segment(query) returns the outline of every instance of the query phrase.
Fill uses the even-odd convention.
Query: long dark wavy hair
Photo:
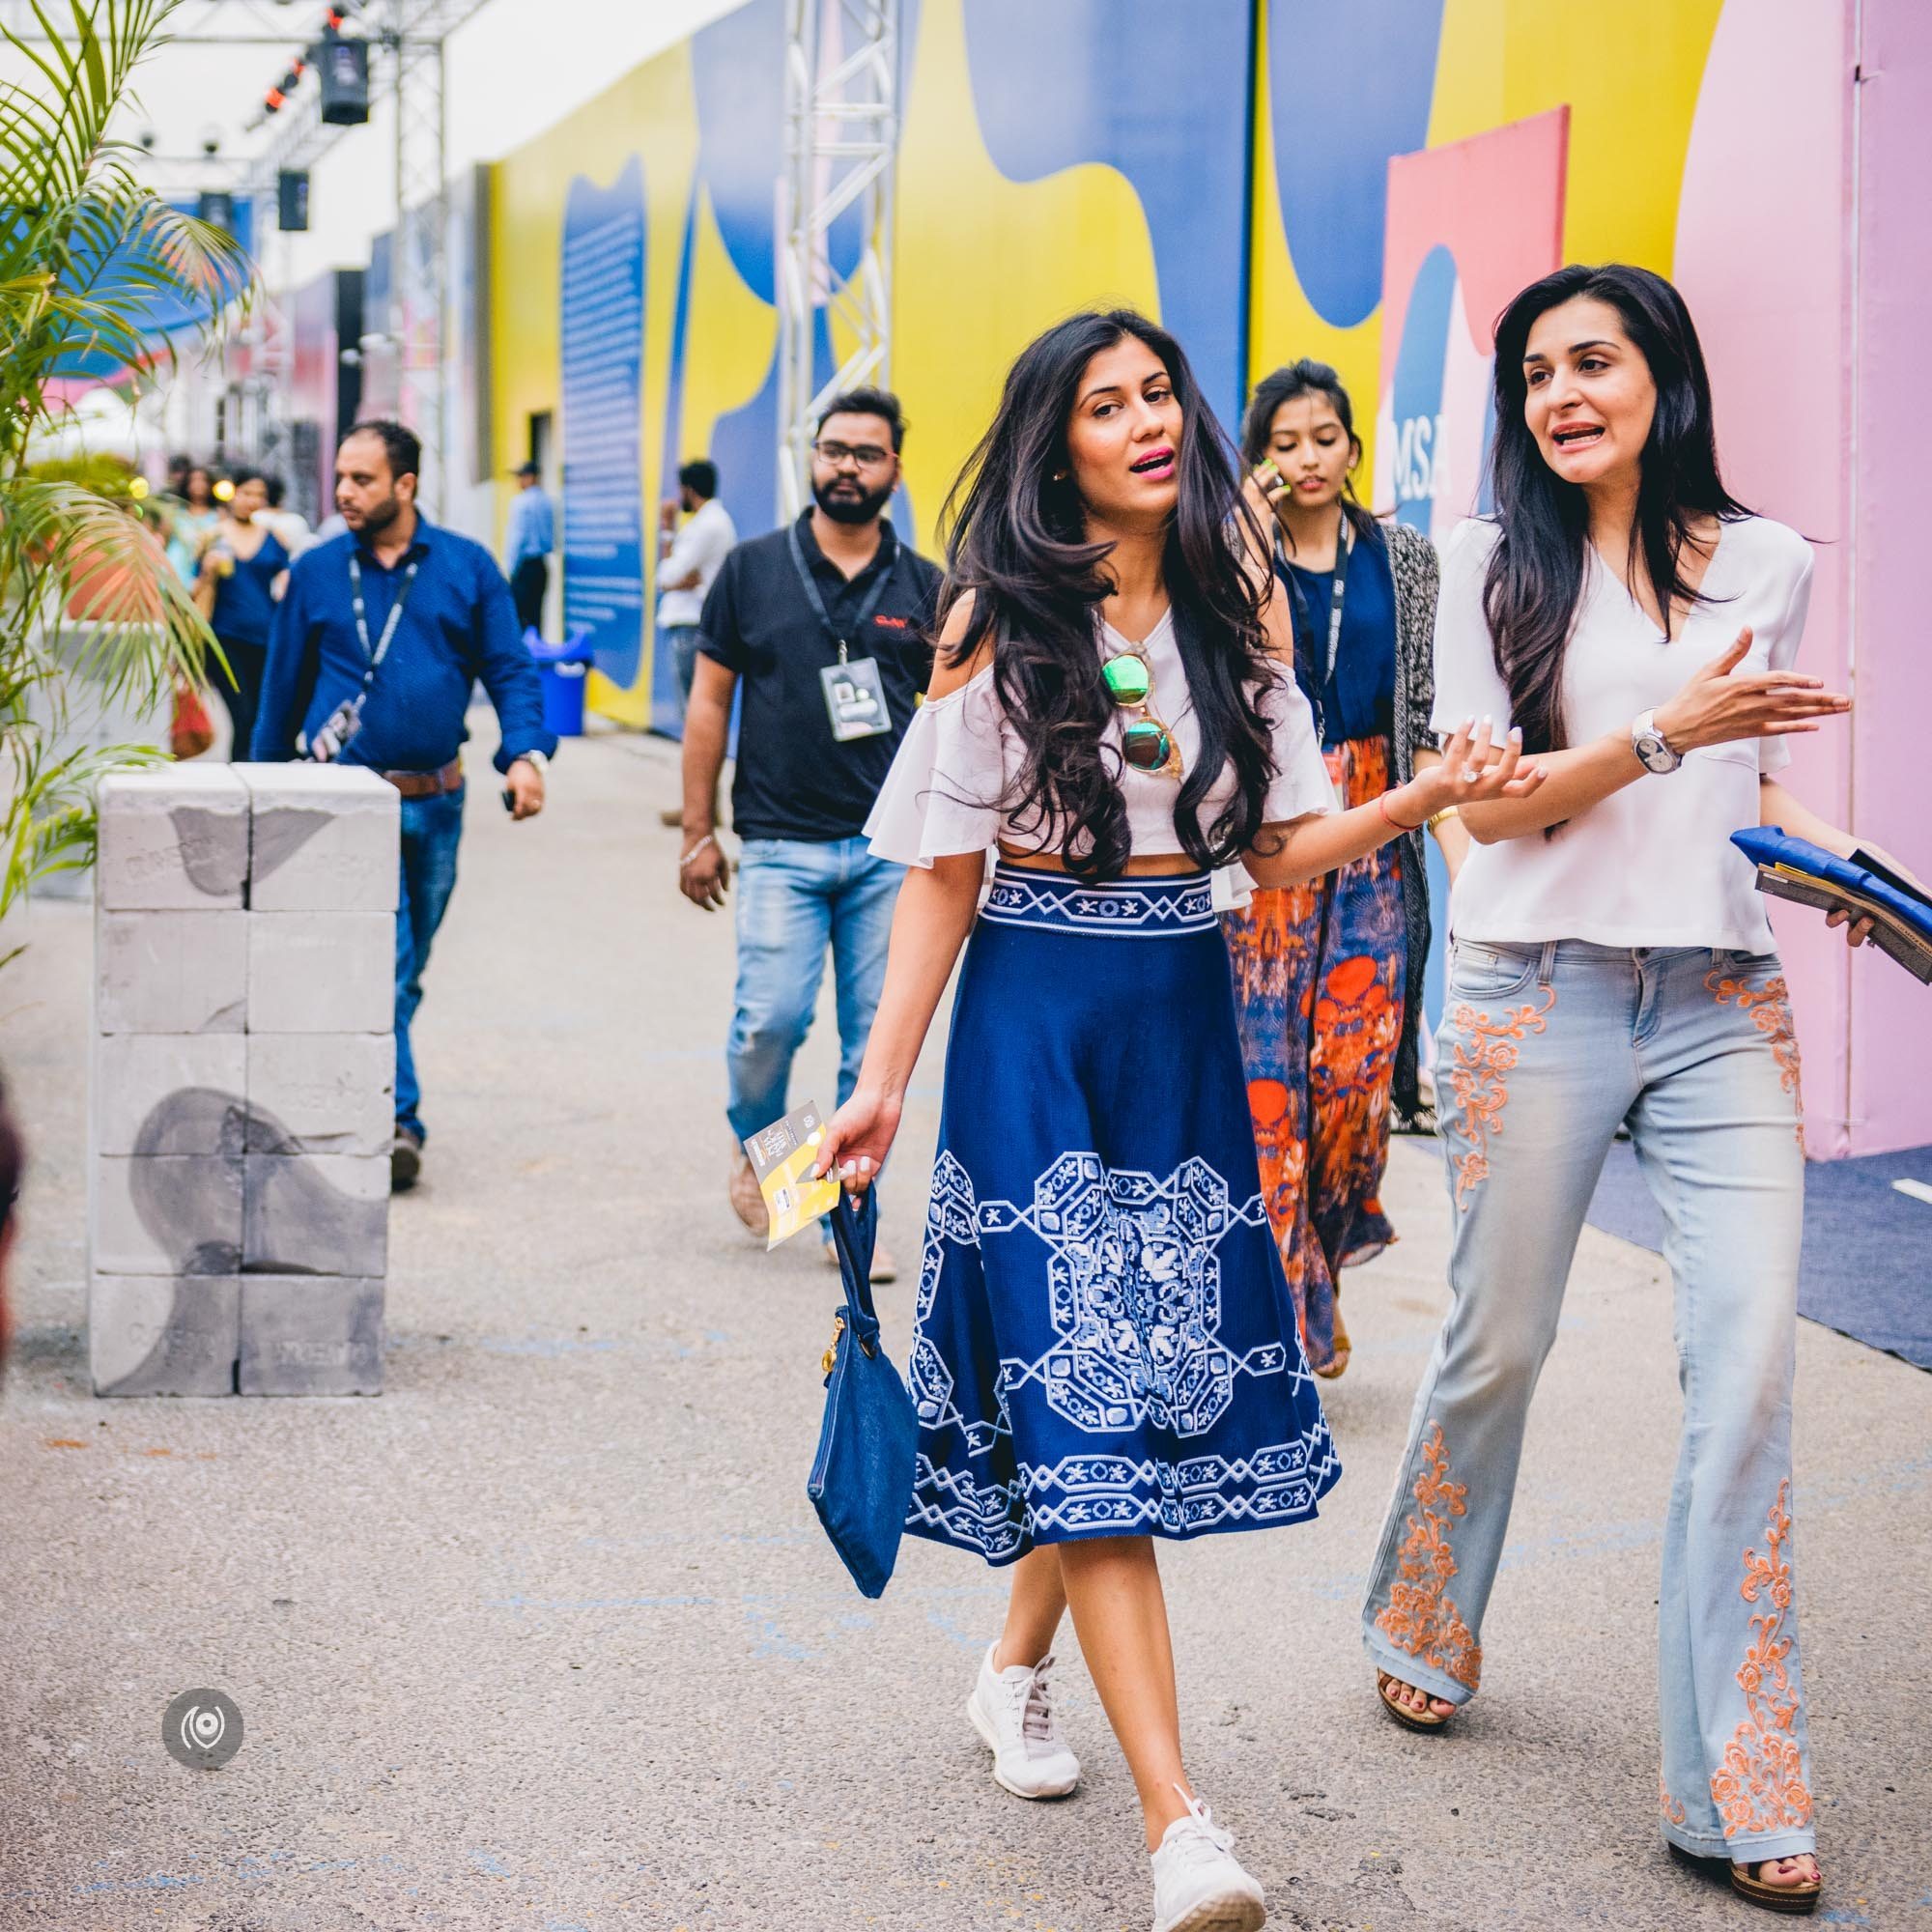
[[[1351,400],[1334,367],[1306,356],[1269,373],[1256,384],[1247,410],[1242,436],[1242,456],[1250,470],[1268,455],[1274,416],[1284,404],[1314,393],[1327,400],[1357,453],[1345,479],[1341,506],[1358,537],[1380,543],[1383,539],[1380,525],[1355,495],[1352,474],[1354,462],[1359,460],[1360,441],[1353,424]]]
[[[1645,269],[1614,263],[1603,267],[1568,266],[1533,283],[1513,299],[1496,324],[1494,375],[1495,435],[1491,460],[1495,510],[1502,533],[1492,554],[1483,596],[1497,669],[1509,688],[1514,722],[1522,728],[1524,751],[1532,754],[1568,747],[1561,695],[1564,662],[1584,581],[1589,541],[1587,502],[1582,489],[1558,477],[1548,466],[1525,420],[1526,380],[1522,357],[1533,324],[1548,309],[1581,297],[1612,305],[1650,371],[1658,397],[1640,462],[1640,480],[1627,569],[1633,580],[1640,567],[1652,585],[1669,631],[1676,603],[1709,602],[1686,582],[1682,564],[1693,523],[1709,517],[1728,522],[1751,514],[1724,488],[1719,471],[1707,367],[1688,306],[1672,283]]]
[[[1269,728],[1255,703],[1256,689],[1274,673],[1259,618],[1261,593],[1232,534],[1236,517],[1254,518],[1242,499],[1231,447],[1175,338],[1136,311],[1077,313],[1039,335],[1013,362],[993,422],[957,479],[942,513],[950,566],[945,603],[974,592],[974,616],[952,660],[963,664],[990,637],[996,691],[1025,752],[1022,771],[1000,803],[1025,831],[1058,829],[1057,854],[1069,871],[1092,881],[1121,876],[1131,852],[1120,750],[1105,736],[1119,710],[1104,681],[1097,643],[1098,607],[1113,587],[1104,567],[1113,546],[1088,537],[1084,505],[1069,475],[1067,429],[1083,373],[1094,356],[1132,336],[1162,361],[1181,409],[1176,512],[1166,535],[1161,566],[1200,737],[1200,753],[1179,786],[1175,827],[1186,856],[1204,868],[1225,864],[1257,842],[1273,765]],[[1201,802],[1228,764],[1236,777],[1234,796],[1209,826],[1200,824]],[[1180,697],[1162,694],[1170,723]]]

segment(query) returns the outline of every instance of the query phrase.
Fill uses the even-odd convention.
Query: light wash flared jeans
[[[1641,1169],[1666,1221],[1684,1414],[1681,1445],[1664,1528],[1660,1604],[1661,1822],[1664,1837],[1695,1855],[1753,1861],[1815,1849],[1793,1581],[1790,1427],[1803,1192],[1798,1057],[1777,956],[1690,949],[1613,949],[1567,940],[1533,946],[1457,944],[1437,1052],[1437,1102],[1454,1224],[1450,1267],[1453,1301],[1422,1383],[1364,1614],[1365,1645],[1378,1667],[1459,1706],[1479,1685],[1482,1621],[1505,1540],[1528,1405],[1553,1337],[1578,1235],[1618,1123],[1628,1120]]]

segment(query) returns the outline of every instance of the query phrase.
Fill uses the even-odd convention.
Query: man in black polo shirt
[[[813,507],[793,525],[735,547],[706,598],[683,744],[682,892],[707,911],[724,905],[730,868],[716,838],[714,806],[735,692],[744,684],[731,817],[740,841],[735,1010],[727,1041],[728,1115],[735,1147],[729,1197],[744,1225],[762,1234],[766,1211],[741,1142],[785,1114],[791,1060],[810,1027],[830,944],[835,961],[841,1057],[837,1101],[852,1092],[883,983],[891,919],[903,868],[871,855],[861,832],[929,674],[939,569],[899,542],[884,511],[899,480],[904,425],[896,397],[870,387],[838,396],[820,418],[811,462]],[[873,1262],[873,1279],[893,1278],[882,1249]]]

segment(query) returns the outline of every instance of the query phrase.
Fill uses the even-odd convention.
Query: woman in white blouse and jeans
[[[1012,1569],[1009,1610],[966,1703],[1003,1788],[1026,1800],[1065,1795],[1080,1776],[1049,1698],[1050,1647],[1066,1608],[1140,1795],[1154,1874],[1154,1932],[1242,1932],[1263,1923],[1263,1893],[1195,1798],[1183,1771],[1172,1652],[1152,1541],[1302,1522],[1339,1472],[1261,1198],[1227,964],[1208,872],[1243,861],[1263,886],[1304,879],[1369,853],[1452,801],[1533,794],[1511,748],[1490,768],[1486,734],[1459,732],[1443,764],[1358,808],[1339,813],[1293,676],[1293,639],[1258,522],[1243,511],[1233,456],[1173,339],[1137,314],[1071,317],[1023,352],[958,497],[938,670],[867,827],[876,852],[909,866],[895,918],[885,985],[855,1093],[831,1122],[821,1161],[863,1189],[888,1154],[918,1053],[963,943],[909,1378],[922,1427],[908,1529]]]
[[[1452,895],[1454,949],[1435,1084],[1454,1223],[1450,1311],[1424,1379],[1364,1613],[1365,1637],[1390,1715],[1415,1728],[1439,1728],[1478,1688],[1481,1620],[1504,1542],[1527,1406],[1554,1330],[1575,1248],[1607,1149],[1623,1122],[1666,1221],[1685,1408],[1682,1448],[1664,1528],[1661,1610],[1662,1833],[1684,1855],[1725,1861],[1740,1893],[1781,1911],[1810,1911],[1819,1892],[1791,1568],[1790,1421],[1803,1188],[1798,1059],[1780,969],[1750,865],[1728,841],[1732,831],[1766,822],[1849,855],[1854,841],[1800,806],[1779,782],[1790,736],[1850,704],[1794,671],[1813,568],[1804,539],[1735,503],[1719,480],[1703,356],[1682,298],[1655,273],[1615,267],[1564,269],[1519,295],[1496,329],[1494,518],[1463,524],[1444,547],[1435,646],[1436,728],[1471,712],[1512,720],[1548,780],[1535,798],[1464,808],[1472,845]]]

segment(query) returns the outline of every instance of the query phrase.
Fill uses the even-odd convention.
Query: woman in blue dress
[[[269,502],[268,482],[260,471],[244,470],[235,478],[232,497],[215,531],[203,548],[193,589],[197,605],[209,619],[230,674],[223,695],[232,722],[230,761],[246,761],[262,690],[273,615],[292,560],[287,550],[262,518]]]
[[[1263,887],[1307,879],[1368,854],[1452,802],[1532,792],[1540,780],[1471,725],[1448,746],[1443,764],[1356,809],[1338,812],[1292,666],[1293,632],[1229,445],[1173,339],[1138,314],[1071,317],[1036,340],[1012,366],[998,414],[952,497],[946,610],[932,688],[905,738],[867,829],[876,850],[910,867],[895,911],[885,987],[855,1094],[831,1123],[820,1164],[863,1190],[888,1155],[916,1060],[962,945],[967,946],[950,1036],[943,1117],[922,1259],[910,1383],[922,1425],[909,1529],[1014,1569],[1009,1614],[966,1704],[1003,1787],[1025,1799],[1068,1793],[1080,1775],[1049,1698],[1050,1646],[1066,1608],[1143,1804],[1158,1932],[1241,1932],[1264,1922],[1263,1893],[1194,1794],[1183,1768],[1171,1644],[1152,1541],[1305,1521],[1340,1472],[1260,1191],[1230,980],[1209,873],[1240,865]]]
[[[1397,1237],[1379,1200],[1392,1122],[1418,1119],[1417,1039],[1430,928],[1422,833],[1417,832],[1328,876],[1281,892],[1260,892],[1225,920],[1264,1198],[1301,1320],[1301,1341],[1317,1376],[1340,1377],[1351,1346],[1340,1303],[1343,1268],[1370,1261]],[[1434,696],[1431,662],[1438,576],[1435,548],[1421,530],[1378,522],[1355,500],[1350,476],[1362,458],[1350,397],[1332,367],[1305,358],[1264,377],[1251,401],[1243,440],[1250,501],[1266,508],[1277,541],[1276,572],[1289,595],[1298,636],[1297,677],[1321,726],[1324,761],[1341,804],[1366,803],[1440,755],[1428,727]],[[1431,820],[1453,868],[1461,828],[1450,811]]]

